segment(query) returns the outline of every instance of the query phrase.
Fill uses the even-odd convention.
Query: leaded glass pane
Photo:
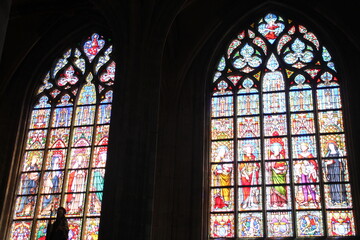
[[[318,236],[324,236],[322,212],[318,211],[298,211],[296,215],[297,217],[297,236],[303,237]]]
[[[221,237],[225,238],[234,237],[235,235],[235,226],[234,215],[232,214],[211,214],[210,217],[210,237],[215,238],[221,238]]]
[[[328,211],[327,214],[327,226],[328,235],[331,236],[354,236],[355,234],[355,225],[353,219],[354,219],[353,212],[351,211],[341,210],[343,211]]]
[[[271,237],[288,237],[293,236],[292,216],[292,212],[268,212],[267,214],[268,232],[268,236]]]
[[[340,88],[342,84],[332,56],[319,37],[306,26],[299,24],[295,21],[270,12],[234,36],[214,63],[215,68],[209,83],[212,89],[210,102],[209,193],[209,239],[292,238],[310,238],[355,235],[355,226],[349,169],[350,159],[344,121]]]
[[[240,227],[238,229],[238,236],[241,238],[258,237],[262,237],[263,235],[263,222],[262,213],[257,212],[254,212],[250,213],[240,213],[239,216],[239,223]]]
[[[30,112],[22,157],[22,162],[14,204],[13,220],[8,231],[8,239],[17,240],[21,239],[42,240],[46,237],[48,222],[54,222],[56,209],[63,205],[67,212],[69,231],[68,239],[80,240],[97,239],[100,221],[101,209],[110,126],[113,92],[113,86],[115,78],[115,63],[112,59],[112,52],[113,46],[101,34],[95,33],[88,38],[71,48],[67,48],[61,56],[55,59],[51,69],[42,78],[34,100],[35,104]],[[229,150],[233,151],[233,147],[228,144]]]

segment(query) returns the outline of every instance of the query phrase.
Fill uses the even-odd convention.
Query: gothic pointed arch
[[[351,237],[356,235],[351,183],[349,169],[352,161],[349,155],[341,90],[344,79],[339,74],[335,60],[325,44],[325,40],[319,38],[313,30],[293,19],[286,18],[280,14],[270,12],[262,16],[246,28],[239,30],[223,49],[209,83],[211,87],[210,116],[209,171],[209,202],[208,235],[210,239],[228,238],[232,239],[273,237],[278,238],[307,237]]]
[[[56,209],[61,206],[65,208],[69,229],[69,239],[82,239],[97,238],[99,229],[107,152],[116,64],[112,57],[113,47],[110,37],[97,32],[90,32],[79,41],[75,40],[54,59],[50,69],[39,79],[39,83],[33,95],[31,108],[25,134],[23,148],[21,152],[19,173],[12,211],[11,221],[7,235],[7,239],[45,239],[48,223],[54,221],[56,214]]]

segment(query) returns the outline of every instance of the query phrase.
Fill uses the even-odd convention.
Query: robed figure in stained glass
[[[270,12],[246,29],[242,29],[229,43],[222,53],[210,84],[211,96],[210,106],[211,134],[211,156],[209,164],[210,182],[210,239],[224,238],[244,239],[255,238],[287,238],[310,237],[355,236],[355,225],[348,162],[352,157],[348,155],[345,146],[345,128],[343,124],[343,105],[341,99],[340,79],[330,54],[325,47],[309,29],[293,20]],[[227,233],[231,226],[235,229],[236,235]],[[220,130],[221,122],[225,127]],[[226,206],[232,202],[231,208]],[[234,223],[230,225],[230,217]]]
[[[343,161],[341,158],[342,154],[335,141],[331,140],[327,142],[327,152],[325,157],[329,157],[333,159],[325,160],[325,171],[326,177],[329,182],[340,182],[344,181],[345,171]],[[346,191],[345,184],[330,184],[330,196],[332,204],[340,204],[347,201]]]
[[[278,184],[282,184],[286,183],[286,175],[288,170],[288,166],[286,162],[273,162],[271,165],[271,178],[273,183]],[[270,199],[270,204],[271,206],[275,206],[282,207],[286,205],[288,201],[287,198],[287,189],[283,186],[276,186],[272,187]]]
[[[260,164],[256,162],[252,163],[239,163],[240,180],[241,186],[246,186],[240,189],[242,189],[243,202],[242,200],[242,208],[246,209],[248,207],[259,204],[259,190],[254,187],[249,187],[251,186],[259,184],[259,178]],[[243,157],[242,161],[254,161],[257,157],[252,153],[254,146],[250,144],[246,144],[248,145],[243,146],[245,153]]]
[[[317,181],[317,173],[318,165],[316,160],[311,159],[309,160],[299,161],[295,163],[294,169],[294,173],[298,180],[297,182],[302,183],[307,185],[301,185],[301,191],[302,195],[301,197],[303,201],[299,205],[309,206],[309,195],[317,208],[318,206],[318,202],[317,200],[315,186],[313,185],[309,185],[309,183],[313,183]],[[300,145],[301,152],[297,154],[299,158],[314,158],[313,154],[309,151],[309,147],[307,142],[301,142]]]
[[[230,164],[218,164],[215,169],[214,174],[217,178],[220,186],[230,186],[231,184],[232,165]],[[217,155],[215,161],[218,162],[230,162],[229,155],[228,157],[229,150],[226,146],[222,145],[217,149]],[[221,190],[221,194],[225,202],[226,203],[230,201],[230,189],[228,188],[222,188]]]
[[[287,162],[283,161],[277,161],[275,162],[271,162],[269,171],[271,171],[271,179],[273,184],[285,184],[287,175],[288,167]],[[287,198],[287,190],[285,186],[276,186],[272,187],[270,195],[270,205],[274,207],[282,207],[286,205],[288,201]],[[271,138],[270,155],[270,159],[284,159],[285,154],[284,145],[283,141],[279,138]]]

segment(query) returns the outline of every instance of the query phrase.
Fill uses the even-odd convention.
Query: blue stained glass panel
[[[238,110],[238,115],[252,115],[259,114],[259,95],[257,94],[240,94],[242,95],[238,95],[238,107],[237,112]]]
[[[319,110],[323,110],[338,109],[342,107],[339,88],[324,88],[322,89],[318,89],[317,92],[317,100],[318,108]]]
[[[234,112],[233,105],[233,97],[231,96],[229,97],[216,97],[212,98],[212,117],[221,117],[232,116]]]
[[[263,96],[263,111],[265,114],[276,113],[282,113],[286,112],[286,104],[285,93],[283,92],[278,92],[276,93],[264,93]]]
[[[301,91],[292,91],[289,93],[290,101],[290,109],[292,112],[305,111],[309,111],[313,109],[312,91],[310,90],[303,90]]]

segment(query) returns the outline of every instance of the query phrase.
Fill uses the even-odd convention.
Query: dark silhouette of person
[[[55,222],[52,224],[51,225],[50,230],[48,226],[48,232],[49,234],[46,240],[66,240],[68,239],[68,235],[69,229],[66,217],[65,216],[66,212],[65,208],[61,207],[59,207],[57,211],[57,216]]]

